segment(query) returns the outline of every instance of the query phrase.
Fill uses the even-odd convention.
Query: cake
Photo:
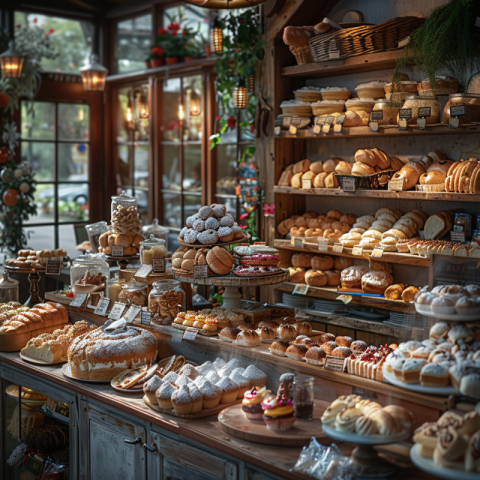
[[[150,364],[156,359],[158,351],[158,341],[154,335],[144,329],[126,325],[125,330],[117,334],[109,333],[100,328],[77,337],[70,346],[68,352],[68,362],[71,368],[71,376],[88,380],[110,380],[119,373],[126,369],[133,368],[143,364]]]

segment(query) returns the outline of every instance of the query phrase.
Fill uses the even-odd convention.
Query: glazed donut
[[[219,218],[220,218],[226,215],[226,209],[225,205],[221,204],[212,204],[210,207],[212,210],[214,217]]]
[[[194,221],[193,225],[193,229],[197,231],[198,232],[203,232],[205,229],[206,224],[204,220],[200,219],[198,219]]]
[[[207,245],[211,245],[216,243],[217,242],[219,237],[217,232],[213,230],[205,230],[205,231],[198,234],[197,239],[200,243]]]
[[[184,234],[184,242],[188,243],[189,244],[194,244],[196,241],[199,234],[200,233],[192,229],[188,229]]]
[[[235,222],[232,216],[228,214],[220,218],[220,226],[225,227],[231,227],[233,226]]]
[[[209,230],[210,229],[217,230],[220,226],[220,222],[214,217],[209,217],[205,222],[205,229]]]

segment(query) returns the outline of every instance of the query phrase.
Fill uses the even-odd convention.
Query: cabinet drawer
[[[220,479],[218,480],[237,480],[238,476],[237,465],[233,463],[182,442],[178,442],[156,433],[152,433],[151,437],[156,446],[159,453],[163,456],[169,458],[164,458],[164,477],[174,479],[193,478],[186,474],[180,477],[173,475],[176,472],[181,471],[181,466],[175,466],[175,461],[205,475],[194,477],[200,480]],[[173,462],[169,460],[173,458]]]

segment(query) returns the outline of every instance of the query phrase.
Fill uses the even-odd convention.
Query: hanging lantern
[[[210,43],[212,53],[216,54],[217,55],[222,55],[223,51],[223,44],[222,46],[223,38],[223,33],[221,28],[217,26],[216,27],[217,21],[215,21],[210,33]]]
[[[250,74],[247,79],[248,87],[248,93],[254,94],[255,75],[254,74]]]
[[[247,91],[244,80],[240,80],[237,84],[234,89],[233,95],[233,99],[235,108],[241,109],[245,109],[247,106],[247,95],[248,97]]]
[[[85,91],[103,91],[105,86],[105,79],[108,73],[108,69],[98,63],[98,55],[92,54],[90,58],[90,63],[80,69],[81,74],[84,88]]]
[[[3,77],[11,77],[20,78],[24,61],[24,57],[15,51],[14,45],[14,41],[12,39],[9,43],[9,48],[4,52],[0,56],[1,71]]]
[[[230,9],[245,8],[254,7],[266,1],[267,0],[184,0],[188,3],[195,5],[199,7],[217,9]]]
[[[148,87],[142,87],[141,91],[136,91],[135,94],[136,110],[140,119],[147,119],[149,116],[149,96]]]
[[[181,121],[185,120],[184,119],[184,108],[182,104],[180,104],[179,106],[178,113],[180,122]]]
[[[199,116],[201,112],[200,101],[200,97],[192,87],[189,97],[190,115],[193,116]]]

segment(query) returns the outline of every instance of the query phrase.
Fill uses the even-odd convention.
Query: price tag
[[[384,250],[383,247],[375,247],[373,251],[372,252],[371,257],[377,258],[381,258],[383,255]]]
[[[279,126],[275,126],[274,129],[274,136],[280,136],[281,132],[281,127]]]
[[[312,130],[314,135],[319,135],[321,131],[321,126],[317,124],[315,125],[314,126]]]
[[[352,255],[356,255],[361,256],[363,248],[360,246],[354,246],[352,249]]]
[[[118,320],[121,318],[126,307],[126,304],[119,302],[115,302],[108,316],[108,318],[114,320]]]
[[[289,134],[292,136],[296,136],[297,132],[297,126],[293,125],[290,125],[289,128]]]
[[[194,265],[193,268],[193,277],[196,278],[204,278],[208,277],[208,266],[206,265]]]
[[[423,118],[430,117],[431,115],[431,107],[419,107],[418,110],[418,116],[419,118]]]
[[[152,263],[152,272],[155,273],[165,273],[165,259],[163,258],[153,258]]]
[[[183,338],[183,330],[178,329],[174,328],[172,333],[171,340],[173,342],[181,342]]]
[[[299,237],[294,237],[293,240],[293,246],[296,248],[303,248],[303,238]]]
[[[334,133],[338,133],[338,134],[342,132],[343,123],[345,119],[345,115],[338,115],[340,116],[336,117],[334,128]]]
[[[383,110],[376,110],[371,112],[371,120],[375,121],[382,120],[383,120]]]
[[[96,315],[105,316],[107,312],[108,308],[110,304],[110,299],[108,298],[102,297],[96,307],[94,312]]]
[[[151,273],[152,269],[152,265],[143,264],[138,270],[135,275],[135,277],[138,277],[145,278]]]
[[[465,105],[455,105],[450,107],[450,113],[451,117],[454,116],[456,117],[465,115],[466,114],[465,109]]]
[[[389,180],[388,185],[388,190],[393,191],[403,191],[403,187],[404,179],[399,179],[395,180]]]
[[[329,51],[329,58],[330,60],[335,59],[339,59],[340,57],[340,50],[333,50]]]
[[[369,123],[369,127],[370,131],[375,133],[378,132],[379,128],[379,126],[378,121],[370,121]]]
[[[324,238],[320,237],[318,240],[318,250],[321,251],[328,251],[328,242],[326,238]]]
[[[408,122],[406,121],[411,118],[412,118],[412,109],[410,108],[406,108],[404,109],[400,109],[399,112],[399,118],[398,129],[401,130],[406,130]]]
[[[398,124],[398,130],[406,130],[407,128],[408,122],[407,124],[407,119],[401,118],[400,117]]]
[[[460,121],[459,117],[450,117],[450,123],[449,125],[451,129],[455,129],[459,128],[460,122]]]
[[[342,244],[335,244],[332,249],[333,252],[336,253],[342,253],[344,248]]]
[[[82,307],[86,300],[88,294],[76,294],[74,298],[70,304],[70,306],[75,307]]]
[[[355,177],[345,177],[343,180],[343,184],[342,184],[344,193],[345,192],[355,192]]]
[[[324,366],[325,369],[329,369],[340,372],[343,372],[345,368],[346,360],[345,358],[332,356],[327,355],[326,358]]]
[[[47,259],[46,274],[55,275],[60,275],[61,265],[61,259],[57,257],[50,257]]]
[[[119,257],[123,257],[123,246],[112,246],[111,249],[111,255],[114,256]]]
[[[294,289],[293,294],[295,294],[306,295],[308,291],[309,287],[309,285],[303,284],[297,284]]]
[[[146,310],[142,310],[141,315],[141,324],[146,325],[150,325],[151,323],[151,321],[152,313]]]
[[[305,190],[311,190],[312,188],[311,178],[306,180],[302,180],[302,189]]]
[[[198,329],[192,328],[193,327],[188,327],[185,331],[184,330],[183,339],[187,340],[191,340],[191,341],[195,340],[196,337],[198,333]]]
[[[450,234],[452,243],[453,242],[460,242],[464,243],[466,241],[465,232],[463,231],[451,231]]]
[[[137,305],[131,305],[123,317],[126,321],[128,323],[132,323],[133,321],[142,310],[142,307]]]

